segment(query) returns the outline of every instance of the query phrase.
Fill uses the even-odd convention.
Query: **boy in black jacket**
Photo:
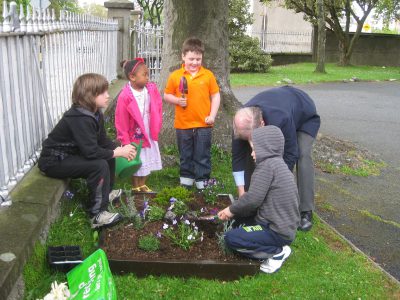
[[[91,217],[92,228],[114,225],[123,218],[119,213],[111,213],[107,211],[111,189],[114,183],[115,163],[115,157],[124,157],[130,160],[136,156],[136,149],[131,144],[123,147],[117,147],[106,135],[104,124],[104,119],[101,109],[106,107],[109,99],[107,80],[100,74],[88,73],[79,77],[74,84],[72,95],[72,106],[64,115],[43,143],[42,150],[38,163],[39,169],[47,176],[55,178],[86,178],[90,201],[89,213]]]

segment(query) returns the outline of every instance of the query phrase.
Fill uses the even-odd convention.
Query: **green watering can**
[[[137,152],[136,156],[133,160],[129,161],[126,158],[122,157],[117,157],[116,160],[116,169],[115,167],[117,177],[122,178],[129,177],[133,175],[140,168],[142,163],[140,159],[140,154],[142,146],[143,140],[140,140],[140,143],[138,144],[132,142],[131,145],[135,146]]]

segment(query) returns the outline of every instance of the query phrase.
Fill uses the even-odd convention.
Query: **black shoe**
[[[312,227],[313,226],[312,221],[312,211],[308,211],[304,212],[301,212],[301,216],[300,225],[298,228],[298,230],[305,231],[309,231]]]

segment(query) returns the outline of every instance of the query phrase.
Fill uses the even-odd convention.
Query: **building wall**
[[[303,19],[303,14],[300,13],[296,14],[292,10],[288,10],[280,5],[283,5],[283,0],[272,1],[270,4],[266,5],[259,2],[259,0],[252,0],[252,5],[254,18],[254,22],[251,28],[252,32],[260,32],[263,28],[262,26],[263,16],[267,16],[267,31],[278,31],[301,32],[311,32],[312,28],[311,24]]]

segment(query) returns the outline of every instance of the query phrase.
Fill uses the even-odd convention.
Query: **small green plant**
[[[177,156],[179,155],[179,151],[177,145],[173,144],[175,145],[166,145],[162,148],[162,152],[167,155],[173,155]]]
[[[216,232],[216,234],[218,241],[218,245],[222,251],[226,254],[231,254],[234,252],[229,248],[227,247],[224,237],[226,232],[231,231],[229,230],[233,229],[233,225],[234,221],[227,221],[223,223],[223,230],[220,232]]]
[[[165,214],[165,209],[155,205],[150,205],[149,208],[147,217],[148,221],[152,222],[162,220]]]
[[[224,193],[225,187],[225,186],[222,182],[218,181],[214,178],[211,178],[211,179],[204,181],[204,188],[203,193],[205,202],[212,205],[215,205],[217,201],[218,200],[217,195],[221,193]]]
[[[184,215],[188,212],[189,208],[188,207],[184,202],[180,200],[177,200],[173,202],[173,206],[171,210],[178,216],[180,216]]]
[[[182,201],[186,203],[191,201],[193,198],[193,193],[182,187],[169,187],[161,190],[153,200],[153,201],[161,206],[165,207],[169,206],[171,198],[175,198]]]
[[[183,220],[178,223],[175,219],[173,224],[169,225],[165,223],[163,226],[164,230],[162,234],[169,239],[171,243],[187,251],[197,240],[203,241],[203,233],[198,231],[198,228],[193,221],[193,223],[187,220]]]
[[[134,216],[132,220],[133,228],[135,228],[137,230],[143,229],[145,224],[143,221],[143,220],[139,214],[138,214]]]
[[[117,212],[119,213],[127,219],[127,221],[132,221],[138,213],[134,202],[134,197],[128,197],[127,196],[126,201],[122,200],[121,199],[120,204],[118,207],[111,204],[110,203],[109,211],[112,212]]]
[[[139,238],[138,245],[139,248],[145,251],[152,252],[159,250],[160,245],[160,241],[159,240],[156,236],[149,234]]]

